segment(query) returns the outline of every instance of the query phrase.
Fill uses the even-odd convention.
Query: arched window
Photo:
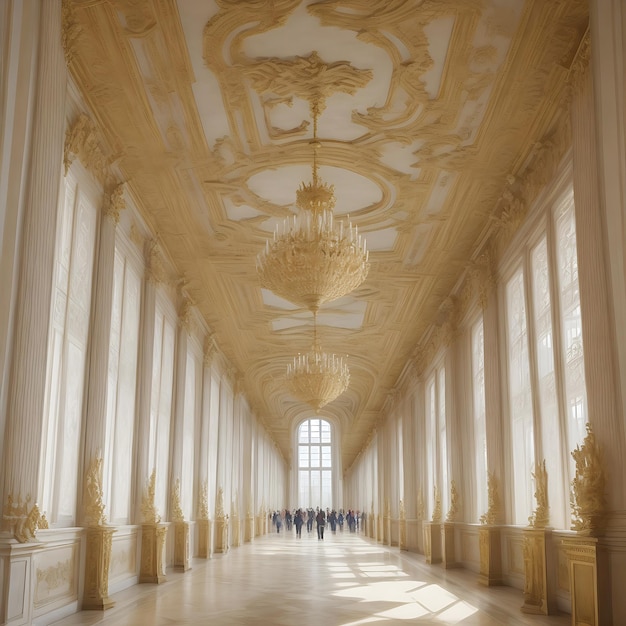
[[[316,418],[303,422],[298,429],[298,506],[309,507],[332,508],[332,457],[331,426],[329,422]]]

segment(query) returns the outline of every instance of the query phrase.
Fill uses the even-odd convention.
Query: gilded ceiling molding
[[[363,88],[373,77],[372,71],[354,68],[348,61],[325,63],[315,50],[307,57],[297,57],[290,59],[273,58],[242,66],[241,69],[251,82],[254,89],[261,95],[276,94],[282,102],[290,102],[294,96],[309,101],[312,110],[315,106],[319,115],[325,110],[325,99],[338,92],[352,95],[359,89]]]
[[[74,160],[77,156],[83,164],[94,176],[100,183],[104,184],[108,176],[108,163],[101,148],[96,127],[90,117],[81,112],[74,124],[66,132],[64,150],[64,164],[66,176]]]
[[[112,191],[104,196],[103,213],[105,217],[110,219],[117,225],[119,222],[121,211],[126,208],[126,203],[124,195],[125,187],[125,183],[120,183],[114,187]]]

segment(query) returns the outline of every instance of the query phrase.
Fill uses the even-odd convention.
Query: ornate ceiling
[[[343,468],[349,467],[365,443],[408,362],[415,362],[420,344],[433,326],[453,328],[455,299],[450,296],[496,221],[503,193],[510,193],[562,116],[571,69],[587,27],[587,2],[578,0],[348,0],[66,0],[64,34],[71,73],[116,166],[213,333],[217,345],[236,370],[243,389],[286,457],[290,460],[290,423],[310,411],[287,392],[283,381],[287,362],[310,346],[312,315],[261,289],[255,270],[256,257],[277,224],[295,211],[295,193],[301,181],[310,182],[312,153],[311,99],[322,98],[324,107],[319,119],[320,176],[336,188],[336,217],[348,216],[366,237],[372,266],[366,282],[349,296],[323,306],[318,315],[320,338],[326,350],[349,355],[351,382],[348,391],[321,411],[341,424]]]

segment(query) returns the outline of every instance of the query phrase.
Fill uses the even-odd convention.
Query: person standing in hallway
[[[301,534],[302,526],[304,523],[302,510],[298,509],[295,514],[294,519],[294,524],[296,528],[296,536],[301,539]]]
[[[318,540],[323,540],[324,538],[325,516],[324,512],[321,508],[318,513],[316,518],[317,526]]]

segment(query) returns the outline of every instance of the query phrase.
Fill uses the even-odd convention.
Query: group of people
[[[306,522],[307,533],[312,532],[314,522],[316,525],[318,540],[323,540],[325,527],[328,523],[333,534],[338,529],[343,532],[345,522],[350,532],[357,532],[360,525],[365,525],[365,513],[348,509],[344,515],[343,508],[338,511],[316,507],[307,509],[299,508],[293,511],[286,509],[279,511],[274,511],[272,515],[272,523],[279,534],[284,523],[286,531],[291,531],[295,525],[297,538],[302,536],[302,528]]]

